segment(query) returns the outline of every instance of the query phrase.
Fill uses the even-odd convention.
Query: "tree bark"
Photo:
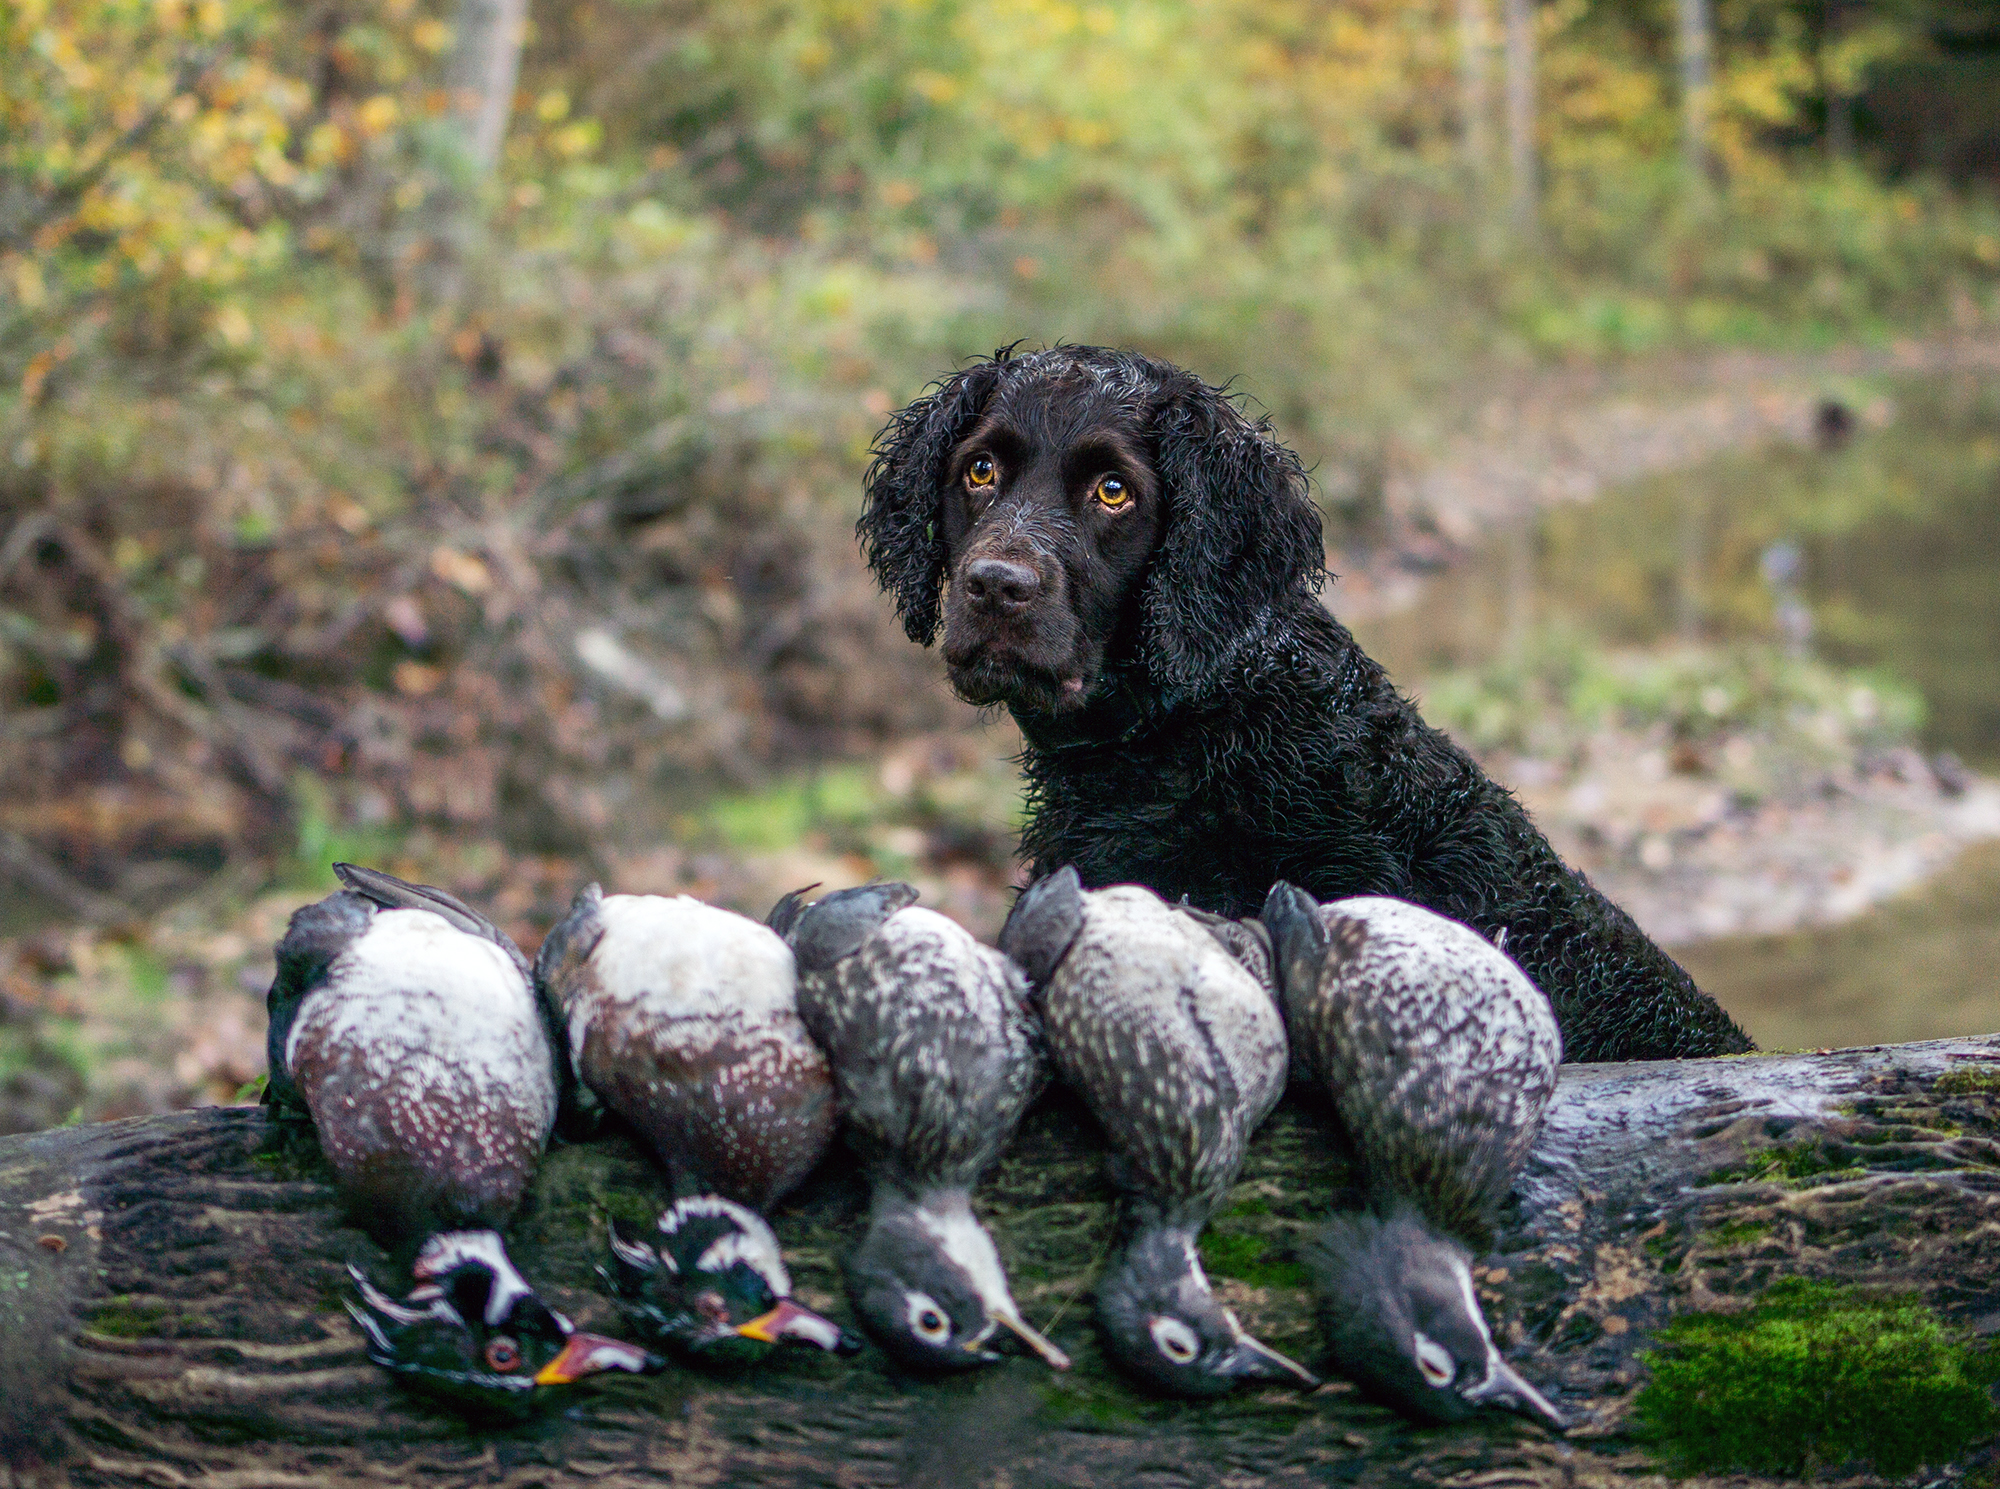
[[[1461,140],[1469,175],[1482,195],[1489,190],[1491,167],[1489,82],[1491,45],[1488,0],[1457,0],[1460,97],[1459,117]]]
[[[1536,100],[1536,0],[1504,0],[1505,32],[1505,117],[1508,139],[1510,175],[1510,220],[1518,238],[1529,243],[1537,236],[1539,215],[1539,176],[1535,134]]]
[[[1700,190],[1708,180],[1708,157],[1707,142],[1713,42],[1709,0],[1678,0],[1678,40],[1684,165],[1690,189]]]
[[[1024,1358],[943,1382],[899,1377],[872,1351],[851,1364],[800,1349],[728,1376],[677,1369],[655,1380],[621,1379],[529,1427],[486,1431],[430,1409],[368,1363],[341,1305],[350,1259],[397,1284],[385,1258],[342,1215],[310,1131],[251,1109],[197,1111],[0,1140],[0,1485],[262,1486],[763,1484],[890,1485],[1618,1485],[1662,1482],[1631,1421],[1645,1350],[1674,1313],[1727,1306],[1788,1275],[1916,1290],[1955,1325],[2000,1327],[2000,1095],[2000,1036],[1824,1054],[1569,1068],[1479,1279],[1497,1339],[1578,1425],[1561,1441],[1509,1416],[1422,1430],[1332,1384],[1310,1395],[1270,1388],[1199,1405],[1152,1401],[1105,1365],[1089,1324],[1088,1287],[1109,1241],[1109,1191],[1089,1120],[1061,1094],[1043,1102],[980,1195],[1025,1311],[1078,1359],[1067,1376]],[[1316,1358],[1308,1298],[1291,1257],[1347,1179],[1326,1117],[1310,1102],[1290,1098],[1256,1139],[1242,1180],[1207,1240],[1217,1287],[1250,1328],[1279,1349]],[[592,1283],[606,1212],[645,1217],[662,1198],[658,1172],[616,1135],[551,1151],[509,1242],[525,1274],[584,1326],[616,1324]],[[802,1297],[840,1312],[835,1260],[856,1239],[863,1197],[850,1163],[836,1156],[774,1217]]]
[[[480,177],[490,176],[497,165],[511,111],[527,17],[528,0],[459,0],[448,77],[464,131],[467,154]]]

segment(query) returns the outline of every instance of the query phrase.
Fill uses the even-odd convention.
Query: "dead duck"
[[[1504,1360],[1493,1341],[1470,1276],[1471,1247],[1482,1244],[1527,1155],[1556,1084],[1563,1046],[1550,1001],[1511,959],[1472,929],[1414,904],[1375,896],[1319,904],[1303,891],[1281,881],[1263,907],[1300,1076],[1328,1094],[1359,1158],[1368,1205],[1333,1217],[1306,1260],[1316,1279],[1325,1334],[1337,1367],[1376,1397],[1419,1419],[1449,1422],[1488,1408],[1513,1411],[1560,1431],[1562,1414]]]
[[[869,1334],[899,1362],[917,1369],[961,1369],[999,1359],[988,1345],[1004,1328],[1058,1370],[1069,1367],[1068,1357],[1022,1319],[991,1237],[973,1214],[969,1190],[1000,1153],[1049,1075],[1024,975],[1015,963],[943,916],[915,904],[918,892],[908,884],[886,883],[835,892],[807,906],[803,891],[785,897],[772,912],[771,925],[786,934],[799,963],[799,1012],[831,1063],[848,1137],[867,1169],[872,1193],[868,1230],[846,1267],[850,1301]]]
[[[1119,1245],[1097,1292],[1097,1314],[1113,1359],[1158,1389],[1192,1398],[1218,1394],[1247,1379],[1317,1385],[1311,1372],[1251,1337],[1213,1294],[1198,1257],[1196,1238],[1239,1174],[1250,1135],[1275,1106],[1284,1088],[1288,1045],[1274,997],[1207,926],[1138,885],[1084,891],[1073,868],[1040,880],[1020,898],[1000,936],[1000,945],[1022,965],[1034,986],[1056,1072],[1090,1107],[1115,1151],[1114,1178],[1122,1191]]]
[[[629,1343],[577,1332],[520,1279],[497,1233],[514,1213],[534,1173],[555,1119],[559,1081],[550,1033],[518,948],[490,922],[452,895],[371,869],[339,863],[343,891],[296,913],[277,949],[277,975],[270,991],[267,1102],[280,1112],[309,1115],[348,1210],[393,1254],[415,1257],[416,1290],[399,1305],[356,1272],[362,1302],[348,1307],[364,1331],[369,1357],[407,1383],[468,1407],[511,1413],[547,1403],[548,1390],[604,1370],[655,1371],[663,1362]]]
[[[648,1236],[613,1233],[607,1275],[634,1324],[655,1342],[707,1357],[757,1352],[782,1339],[850,1353],[856,1343],[835,1325],[792,1300],[790,1280],[763,1212],[800,1182],[828,1149],[836,1128],[834,1085],[825,1056],[810,1039],[796,1009],[794,955],[777,933],[757,922],[686,896],[611,895],[586,886],[540,948],[534,970],[536,984],[563,1021],[573,1072],[581,1087],[631,1126],[660,1158],[677,1197]]]
[[[566,1394],[561,1388],[604,1371],[654,1373],[666,1362],[628,1343],[576,1330],[567,1317],[547,1305],[518,1274],[495,1231],[442,1232],[425,1241],[412,1268],[418,1284],[400,1301],[380,1292],[358,1268],[349,1267],[360,1296],[344,1305],[364,1335],[369,1359],[420,1392],[444,1399],[473,1415],[521,1417],[543,1409]]]

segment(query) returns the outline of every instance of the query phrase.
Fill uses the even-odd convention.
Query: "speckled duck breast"
[[[389,908],[352,891],[300,910],[280,948],[280,980],[273,997],[273,1087],[311,1112],[322,1148],[350,1205],[379,1237],[406,1243],[438,1229],[501,1227],[514,1210],[533,1174],[557,1114],[557,1083],[551,1041],[519,953],[490,934],[472,933],[430,908]]]
[[[1301,894],[1298,915],[1317,917],[1324,928],[1316,960],[1273,905],[1266,917],[1291,955],[1284,979],[1285,1012],[1291,1035],[1295,1074],[1327,1092],[1361,1156],[1371,1189],[1409,1201],[1445,1230],[1475,1241],[1512,1186],[1555,1087],[1563,1042],[1549,1000],[1503,952],[1470,928],[1414,904],[1377,896],[1314,905]]]
[[[565,1021],[576,1076],[653,1145],[683,1190],[713,1192],[761,1211],[796,1185],[823,1155],[835,1132],[834,1087],[826,1059],[808,1035],[796,1009],[794,955],[777,934],[760,923],[685,896],[602,895],[591,885],[545,944],[535,972]]]
[[[1205,1219],[1239,1172],[1250,1135],[1275,1106],[1284,1089],[1288,1047],[1282,1017],[1272,995],[1203,924],[1137,886],[1117,886],[1085,894],[1082,929],[1039,995],[1052,1057],[1063,1080],[1082,1093],[1126,1164],[1134,1184],[1168,1209]]]

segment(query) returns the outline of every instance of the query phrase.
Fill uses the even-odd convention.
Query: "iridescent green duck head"
[[[629,1237],[610,1226],[611,1266],[600,1270],[636,1331],[652,1342],[684,1354],[715,1361],[756,1359],[780,1341],[802,1343],[847,1356],[860,1350],[860,1341],[826,1318],[794,1301],[776,1238],[767,1223],[747,1207],[711,1194],[681,1198],[662,1214],[652,1238]]]
[[[361,1297],[346,1306],[365,1337],[368,1357],[408,1386],[472,1414],[521,1418],[568,1398],[565,1388],[591,1375],[613,1370],[649,1374],[665,1369],[665,1360],[636,1345],[579,1330],[532,1291],[508,1258],[498,1235],[488,1230],[437,1234],[424,1243],[412,1270],[419,1283],[400,1303],[379,1291],[357,1268],[349,1267]]]

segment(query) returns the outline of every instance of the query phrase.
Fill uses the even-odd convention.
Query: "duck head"
[[[991,1237],[978,1222],[963,1191],[942,1191],[917,1202],[897,1192],[878,1200],[867,1235],[846,1266],[850,1302],[872,1338],[904,1366],[923,1371],[960,1370],[997,1361],[1001,1356],[990,1347],[1005,1329],[1055,1369],[1068,1369],[1069,1356],[1025,1322],[1016,1306]]]
[[[419,1284],[400,1302],[380,1292],[357,1268],[349,1268],[361,1297],[345,1305],[365,1336],[368,1357],[407,1385],[476,1414],[522,1417],[564,1398],[563,1387],[607,1370],[652,1374],[664,1368],[665,1361],[630,1343],[580,1331],[533,1292],[513,1266],[495,1232],[449,1232],[429,1238],[411,1269]]]
[[[611,1266],[601,1270],[633,1324],[649,1338],[686,1354],[721,1360],[758,1358],[779,1341],[802,1343],[847,1356],[860,1350],[860,1341],[823,1316],[794,1301],[777,1241],[768,1224],[750,1209],[712,1194],[680,1199],[660,1216],[652,1238],[629,1238],[610,1225]]]
[[[1320,1383],[1309,1370],[1250,1336],[1212,1292],[1195,1251],[1193,1231],[1163,1228],[1139,1232],[1116,1258],[1097,1290],[1096,1307],[1109,1353],[1124,1368],[1156,1388],[1178,1396],[1197,1398],[1223,1394],[1243,1381],[1266,1381],[1313,1387]]]
[[[1323,1328],[1337,1368],[1375,1398],[1421,1420],[1449,1423],[1492,1408],[1517,1413],[1560,1433],[1566,1426],[1561,1413],[1501,1357],[1484,1319],[1471,1279],[1468,1252],[1409,1211],[1382,1216],[1373,1213],[1337,1214],[1316,1240],[1306,1260],[1315,1277]]]

